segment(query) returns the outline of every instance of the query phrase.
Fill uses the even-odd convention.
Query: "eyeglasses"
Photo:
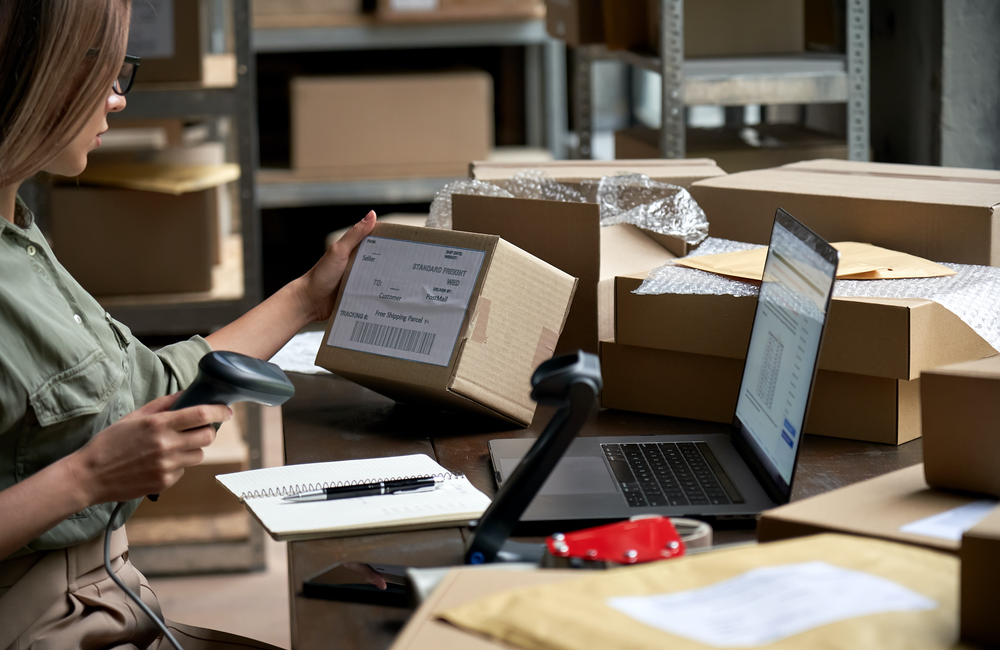
[[[124,62],[120,71],[112,86],[113,91],[120,96],[126,95],[132,87],[136,74],[136,72],[140,64],[140,57],[131,55],[125,55]]]

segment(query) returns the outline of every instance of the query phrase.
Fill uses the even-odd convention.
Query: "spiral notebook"
[[[472,485],[464,475],[451,473],[426,455],[415,455],[292,465],[218,475],[217,480],[244,503],[248,509],[275,540],[291,541],[465,525],[481,516],[490,503],[490,499]],[[434,491],[308,502],[283,501],[284,496],[314,489],[422,476],[439,476],[445,479]]]

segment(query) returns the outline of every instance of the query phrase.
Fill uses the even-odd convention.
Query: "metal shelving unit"
[[[661,0],[661,51],[658,57],[642,55],[626,51],[610,51],[602,46],[578,47],[574,64],[575,90],[572,107],[579,145],[573,156],[590,159],[593,128],[592,65],[597,60],[615,60],[660,73],[662,82],[660,149],[664,158],[684,158],[686,152],[684,106],[713,105],[847,103],[849,156],[851,160],[867,160],[869,153],[869,0],[849,0],[847,7],[847,55],[802,54],[796,55],[684,60],[683,0]]]
[[[238,200],[242,241],[243,292],[239,299],[182,302],[168,301],[150,305],[147,301],[125,304],[117,300],[108,309],[113,316],[125,323],[138,335],[152,334],[165,335],[210,332],[231,322],[259,303],[262,298],[260,220],[254,189],[257,164],[255,79],[254,58],[251,49],[251,20],[249,0],[232,0],[234,44],[237,71],[235,87],[216,88],[188,87],[183,84],[139,85],[128,95],[128,106],[121,119],[151,119],[169,117],[232,117],[236,142],[236,153],[241,172],[238,184]]]
[[[281,53],[292,52],[386,50],[480,46],[525,46],[526,104],[526,125],[528,146],[547,147],[557,159],[566,155],[567,103],[564,80],[566,74],[565,45],[547,34],[544,19],[496,22],[458,22],[450,24],[404,25],[369,23],[339,27],[261,28],[253,30],[253,50],[257,53]],[[363,203],[429,202],[436,192],[454,178],[359,181],[302,181],[260,182],[257,186],[258,206],[265,208],[294,207],[352,202]]]

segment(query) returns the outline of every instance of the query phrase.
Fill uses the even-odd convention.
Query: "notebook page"
[[[479,518],[491,502],[489,498],[474,488],[466,478],[446,481],[433,491],[341,499],[326,501],[298,502],[285,501],[279,497],[247,499],[246,504],[270,533],[276,538],[328,533],[332,536],[376,529],[394,529],[432,524],[459,524]]]
[[[219,482],[242,500],[244,495],[271,490],[273,494],[284,495],[341,484],[440,474],[447,474],[447,470],[424,453],[404,456],[338,461],[281,466],[226,474],[217,476]]]

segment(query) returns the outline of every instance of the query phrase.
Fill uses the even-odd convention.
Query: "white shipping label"
[[[327,341],[328,346],[343,348],[442,366],[448,365],[485,257],[485,251],[369,236],[360,245]]]
[[[438,9],[439,5],[439,0],[390,0],[390,8],[395,11],[434,11]]]
[[[608,598],[608,606],[649,626],[708,645],[725,648],[758,646],[774,642],[820,626],[847,619],[881,613],[929,610],[938,607],[937,602],[885,578],[817,561],[755,569],[707,587],[663,595]]]
[[[173,0],[144,0],[132,4],[130,27],[127,49],[128,53],[145,58],[171,58],[175,55],[174,40],[174,14]]]
[[[986,517],[998,504],[998,500],[987,499],[976,501],[902,526],[899,531],[913,534],[959,542],[966,531],[972,528]]]

